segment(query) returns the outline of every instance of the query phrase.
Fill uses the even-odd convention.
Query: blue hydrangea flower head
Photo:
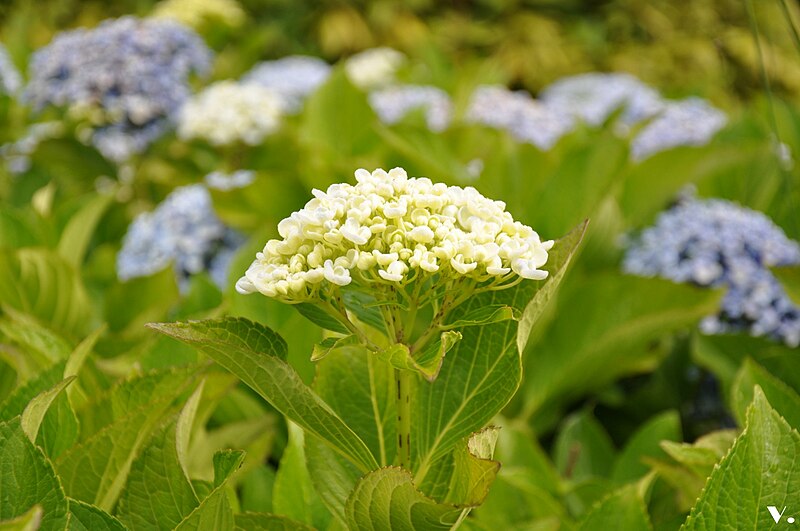
[[[27,100],[37,109],[50,105],[68,107],[73,114],[86,119],[93,127],[92,141],[109,158],[119,161],[142,149],[168,128],[170,119],[190,93],[188,78],[192,73],[202,74],[209,71],[212,55],[200,37],[187,27],[173,21],[124,17],[105,21],[95,28],[67,31],[56,36],[51,43],[35,53],[30,64],[30,80],[25,92]]]
[[[434,86],[410,85],[396,85],[376,90],[369,94],[369,102],[382,122],[391,125],[398,122],[411,111],[418,109],[424,110],[427,125],[430,130],[436,132],[441,132],[449,126],[452,116],[452,103],[446,92]]]
[[[465,117],[468,122],[480,124],[490,127],[507,131],[518,141],[532,144],[543,150],[550,150],[560,138],[574,129],[575,122],[572,116],[559,110],[548,107],[533,99],[530,94],[524,91],[513,91],[501,86],[479,86],[472,95]]]
[[[212,278],[228,278],[225,269],[229,259],[220,258],[220,254],[231,254],[242,243],[242,237],[224,225],[215,214],[208,189],[201,185],[191,185],[175,189],[154,211],[141,214],[131,224],[123,240],[123,246],[117,257],[117,275],[122,280],[151,275],[172,264],[180,280],[184,283],[193,274],[208,270],[212,273]]]
[[[631,125],[656,115],[662,110],[663,104],[660,93],[631,75],[622,73],[588,73],[563,78],[551,84],[542,91],[540,98],[546,106],[571,115],[592,126],[600,126],[616,111],[621,110],[620,120],[627,125]]]
[[[687,282],[702,286],[727,288],[719,314],[704,319],[700,329],[710,334],[738,331],[748,331],[755,336],[770,336],[793,346],[800,344],[800,309],[791,302],[769,267],[800,263],[800,245],[790,239],[765,215],[724,200],[701,200],[689,197],[659,216],[654,226],[644,230],[626,252],[622,268],[627,272],[643,276],[658,276],[678,282]]]
[[[666,103],[663,111],[640,131],[633,140],[631,146],[631,156],[633,160],[640,161],[659,152],[681,146],[701,146],[707,144],[719,130],[727,124],[727,117],[723,112],[715,108],[703,99],[693,97],[682,100]]]
[[[271,61],[265,61],[257,64],[241,78],[243,83],[253,83],[270,89],[280,95],[284,100],[286,112],[293,113],[299,112],[306,98],[328,79],[331,69],[330,65],[321,59],[314,57],[297,55]]]
[[[6,48],[0,42],[0,94],[5,94],[14,95],[22,88],[22,79],[20,74],[10,57]]]

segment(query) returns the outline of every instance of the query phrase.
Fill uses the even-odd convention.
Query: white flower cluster
[[[388,47],[379,47],[363,51],[348,58],[345,64],[345,70],[351,82],[358,87],[367,90],[388,85],[393,83],[397,71],[404,63],[406,59],[402,53]]]
[[[472,187],[463,188],[434,182],[427,178],[408,178],[404,169],[396,168],[388,172],[378,169],[371,173],[363,169],[355,171],[357,185],[333,184],[325,192],[313,190],[314,197],[304,207],[279,223],[278,231],[282,239],[271,239],[236,285],[237,291],[244,294],[256,292],[290,302],[306,300],[314,296],[314,290],[325,281],[340,286],[347,286],[356,277],[364,280],[400,284],[424,274],[440,274],[446,279],[468,277],[479,282],[518,277],[541,280],[549,273],[540,269],[546,263],[553,241],[542,241],[533,229],[513,219],[502,201],[489,200]]]
[[[178,122],[178,135],[185,139],[204,138],[214,145],[229,145],[238,141],[253,146],[262,141],[264,137],[276,131],[280,125],[283,111],[282,98],[272,91],[257,85],[240,83],[230,80],[215,83],[189,100],[181,109]]]

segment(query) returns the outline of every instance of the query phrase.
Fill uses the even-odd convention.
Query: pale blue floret
[[[22,79],[20,74],[10,57],[6,48],[0,42],[0,94],[5,94],[14,95],[19,92],[22,86]]]
[[[488,85],[478,87],[472,95],[465,117],[466,121],[506,131],[518,141],[532,144],[543,150],[550,150],[560,138],[574,129],[575,121],[571,115],[545,106],[532,98],[530,94],[524,91],[513,91],[501,86]]]
[[[184,287],[189,276],[207,270],[222,289],[227,278],[227,266],[233,253],[243,240],[239,234],[224,225],[215,214],[208,189],[201,185],[191,185],[175,189],[154,211],[141,214],[131,224],[123,240],[123,246],[117,257],[117,275],[122,280],[151,275],[172,264]]]
[[[768,267],[800,264],[800,244],[787,238],[782,230],[763,214],[723,200],[707,200],[687,199],[660,215],[655,225],[645,230],[627,251],[623,265],[624,271],[643,276],[659,276],[678,282],[686,282],[704,286],[727,288],[719,314],[707,317],[701,324],[701,331],[712,334],[745,330],[756,336],[770,336],[792,346],[800,345],[800,308],[793,304]]]
[[[591,126],[600,126],[615,112],[620,111],[620,120],[627,125],[632,125],[652,117],[662,111],[664,103],[658,92],[631,75],[622,73],[588,73],[563,78],[551,84],[542,91],[539,97],[545,105],[558,111],[569,114]]]
[[[640,131],[632,141],[631,150],[631,156],[633,160],[640,161],[659,152],[681,146],[701,146],[706,144],[727,124],[727,118],[725,114],[701,98],[688,98],[683,100],[667,103],[663,111]]]
[[[204,179],[205,183],[209,188],[222,191],[228,191],[246,187],[254,182],[256,175],[254,171],[250,170],[237,170],[232,173],[226,173],[219,171],[214,171],[206,175]]]
[[[145,148],[171,126],[170,120],[190,93],[188,78],[192,73],[206,73],[210,67],[212,54],[200,37],[187,27],[172,21],[124,17],[105,21],[95,28],[67,31],[56,36],[51,43],[34,54],[30,66],[30,80],[25,91],[25,98],[37,109],[50,105],[79,109],[92,115],[100,112],[102,116],[92,131],[91,140],[105,156],[116,161],[122,161]]]
[[[411,85],[397,85],[373,91],[369,95],[369,102],[381,121],[389,126],[400,121],[409,113],[417,109],[423,109],[428,128],[434,132],[440,132],[447,128],[451,122],[453,109],[452,103],[447,93],[435,86]]]
[[[321,59],[309,56],[290,56],[281,59],[261,62],[256,65],[242,77],[242,82],[256,84],[272,90],[281,96],[286,106],[286,112],[293,113],[299,112],[306,98],[328,79],[331,69],[330,65]]]

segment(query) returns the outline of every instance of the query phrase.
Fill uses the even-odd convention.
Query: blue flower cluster
[[[431,131],[440,132],[447,128],[451,122],[453,108],[451,100],[446,92],[434,86],[410,85],[394,85],[389,87],[372,91],[369,95],[369,102],[382,122],[391,125],[397,123],[410,112],[416,109],[424,110],[427,126]]]
[[[800,346],[800,309],[793,304],[768,268],[800,263],[800,245],[786,237],[783,231],[763,214],[723,200],[700,200],[689,197],[660,215],[655,225],[644,230],[636,241],[628,248],[623,265],[624,271],[643,276],[659,276],[678,282],[688,282],[703,286],[727,288],[719,313],[704,319],[700,326],[703,333],[714,334],[746,330],[755,336],[770,336],[792,346]]]
[[[321,59],[309,56],[290,56],[281,59],[261,62],[256,65],[241,78],[243,82],[256,84],[272,90],[283,98],[286,112],[293,113],[299,112],[306,98],[325,82],[330,73],[331,67]]]
[[[19,72],[10,57],[6,48],[0,42],[0,94],[8,94],[12,95],[17,93],[20,89],[22,85],[22,79]]]
[[[551,149],[559,139],[574,128],[574,119],[566,113],[547,107],[533,99],[530,94],[524,91],[511,91],[503,86],[479,86],[472,95],[466,114],[466,121],[508,131],[518,141],[532,144],[543,150]]]
[[[631,75],[620,73],[588,73],[563,78],[546,87],[539,96],[542,102],[550,108],[569,114],[592,126],[601,126],[615,111],[621,111],[620,120],[629,126],[657,115],[664,108],[664,102],[658,92]]]
[[[639,161],[659,152],[679,146],[699,146],[707,144],[719,130],[723,128],[727,122],[726,115],[701,98],[687,98],[687,99],[666,104],[663,112],[645,126],[633,140],[631,147],[631,155],[633,159]]]
[[[92,29],[81,29],[60,33],[51,43],[34,54],[30,66],[30,80],[25,92],[27,100],[37,109],[50,105],[69,107],[73,114],[86,119],[92,126],[91,140],[106,157],[119,162],[142,150],[169,127],[171,118],[190,93],[188,78],[191,73],[205,73],[210,67],[212,55],[199,36],[183,25],[170,21],[124,17],[106,21]]]
[[[117,275],[121,280],[150,275],[165,268],[172,263],[183,288],[187,285],[188,277],[202,271],[207,271],[222,290],[227,285],[227,267],[236,250],[243,241],[243,236],[224,225],[214,212],[211,197],[207,189],[201,185],[191,185],[175,189],[154,211],[141,214],[131,224],[123,240],[123,246],[117,257]]]
[[[221,171],[214,171],[206,175],[204,179],[205,183],[209,188],[221,191],[230,191],[236,189],[247,187],[255,181],[256,173],[251,170],[237,170],[231,173],[225,173]]]

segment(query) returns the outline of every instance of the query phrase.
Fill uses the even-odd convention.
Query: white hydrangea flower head
[[[152,17],[157,18],[171,19],[197,30],[202,29],[204,25],[213,22],[220,22],[229,27],[237,27],[243,24],[246,19],[246,14],[238,3],[234,0],[163,0],[154,7]]]
[[[217,146],[228,145],[239,142],[250,145],[256,145],[280,127],[283,110],[283,102],[279,95],[269,89],[253,84],[245,84],[230,80],[214,83],[185,103],[180,111],[178,123],[178,134],[183,139],[202,138]]]
[[[236,286],[237,291],[244,294],[257,292],[289,302],[300,302],[318,298],[320,290],[349,284],[402,286],[419,278],[436,277],[436,284],[465,279],[502,288],[524,279],[542,280],[549,274],[543,269],[554,241],[542,241],[533,229],[513,219],[502,201],[489,200],[472,187],[463,188],[434,182],[424,177],[410,179],[401,167],[387,172],[381,169],[372,172],[362,169],[355,172],[357,184],[333,184],[325,191],[313,190],[314,197],[304,207],[278,224],[279,239],[269,240]]]
[[[348,58],[345,63],[345,70],[351,82],[361,89],[368,90],[392,84],[395,80],[396,71],[407,61],[405,55],[398,51],[387,47],[379,47],[363,51]]]

